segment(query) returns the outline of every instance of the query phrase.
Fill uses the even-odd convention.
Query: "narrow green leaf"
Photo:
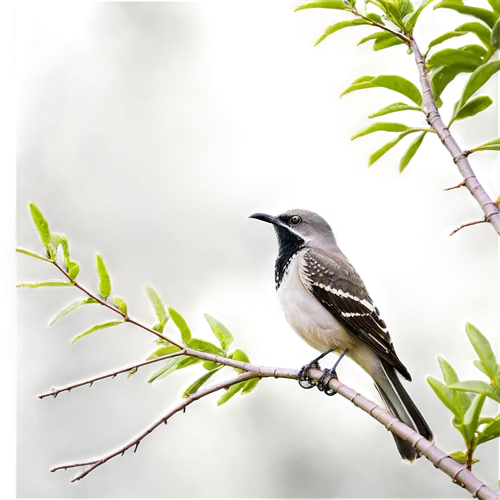
[[[218,363],[210,361],[204,361],[203,364],[203,368],[209,371],[213,370],[219,366],[223,366]]]
[[[422,109],[419,107],[409,105],[402,102],[398,102],[387,106],[368,116],[368,118],[372,118],[377,117],[396,112],[403,111],[410,111],[408,110],[418,111],[422,112]]]
[[[494,11],[495,12],[498,14],[500,14],[500,0],[487,0],[490,5]]]
[[[433,54],[429,59],[427,63],[427,68],[430,70],[437,67],[442,66],[461,72],[472,72],[484,62],[481,58],[470,51],[462,50],[461,49],[447,48]]]
[[[499,16],[494,12],[481,8],[464,5],[462,1],[456,0],[443,0],[434,6],[434,10],[440,8],[444,8],[451,9],[463,14],[469,15],[481,20],[487,24],[492,29],[494,25]]]
[[[73,338],[71,342],[72,343],[73,343],[81,338],[90,334],[98,330],[99,330],[112,327],[125,322],[123,321],[125,320],[117,320],[113,321],[110,321],[95,325],[89,329]]]
[[[38,259],[52,263],[53,261],[43,256],[37,254],[28,250],[20,248],[16,248],[16,252],[18,252]]]
[[[436,38],[430,42],[428,46],[428,50],[429,50],[433,47],[438,45],[449,39],[467,34],[467,32],[463,31],[458,31],[458,28],[457,30],[450,32],[444,34]]]
[[[66,261],[67,271],[69,275],[72,280],[75,280],[78,275],[80,271],[80,267],[79,266],[76,262],[72,261]]]
[[[187,342],[187,346],[191,348],[202,352],[206,352],[216,354],[224,357],[224,352],[220,348],[208,341],[202,339],[194,338],[190,338]]]
[[[357,79],[348,87],[341,93],[339,97],[341,97],[353,91],[365,89],[375,87],[371,83],[375,77],[371,76],[364,76]]]
[[[248,356],[243,350],[239,349],[235,349],[233,352],[228,355],[228,358],[236,360],[245,363],[249,363],[250,361]],[[238,373],[243,373],[244,370],[239,369],[235,367],[235,371]]]
[[[155,372],[148,378],[147,382],[151,383],[162,379],[179,369],[185,368],[194,364],[201,362],[201,360],[199,359],[184,355],[179,356],[171,359],[161,368]]]
[[[391,149],[398,143],[406,136],[411,133],[417,132],[419,129],[411,129],[404,132],[394,139],[388,142],[372,154],[369,158],[368,167],[372,165],[386,153]]]
[[[167,346],[163,346],[159,348],[147,357],[146,360],[148,360],[174,353],[180,350],[177,346],[169,345]]]
[[[478,445],[496,438],[500,437],[500,419],[494,419],[485,426],[477,438],[476,445]]]
[[[467,454],[461,451],[455,451],[457,452],[450,453],[448,456],[457,462],[463,465],[465,465],[467,460]]]
[[[244,386],[246,382],[245,380],[245,382],[241,382],[233,385],[229,387],[220,399],[218,400],[217,405],[218,406],[222,405],[230,399],[240,391]]]
[[[247,381],[243,387],[242,390],[241,394],[242,396],[249,393],[253,391],[259,382],[261,378],[255,378]]]
[[[153,287],[146,283],[144,289],[147,296],[152,306],[159,323],[161,325],[162,323],[165,324],[168,317],[165,307],[160,297]]]
[[[196,393],[215,373],[221,369],[223,365],[220,365],[219,367],[210,371],[206,373],[200,377],[187,388],[184,392],[181,397],[186,399],[190,395]]]
[[[328,26],[324,33],[315,41],[314,46],[316,46],[320,43],[327,37],[335,32],[347,27],[350,27],[369,24],[368,22],[362,19],[355,19],[353,20],[348,20],[339,22],[332,25]]]
[[[494,379],[496,377],[497,365],[496,357],[487,338],[475,327],[471,323],[466,323],[466,332],[473,347],[480,359],[487,372],[490,379]]]
[[[68,281],[62,281],[54,280],[52,281],[47,281],[35,283],[31,282],[25,282],[17,284],[16,287],[20,287],[35,288],[48,286],[52,287],[73,286],[73,283]]]
[[[477,380],[471,380],[454,383],[447,386],[450,390],[456,390],[480,394],[487,396],[496,401],[500,403],[500,398],[497,394],[493,387],[489,384],[483,381]]]
[[[67,267],[69,262],[71,258],[69,252],[69,242],[68,238],[65,234],[61,234],[61,248],[63,255],[63,261],[65,266]]]
[[[42,213],[39,209],[34,203],[30,202],[29,206],[32,217],[39,234],[42,242],[48,251],[51,242],[51,236],[48,224]]]
[[[471,33],[475,34],[484,45],[489,48],[490,44],[491,36],[491,30],[481,23],[475,22],[470,22],[459,26],[454,30],[457,32],[462,32]]]
[[[380,31],[373,33],[370,35],[363,38],[358,42],[358,46],[367,42],[367,41],[374,40],[390,38],[393,36],[395,36],[390,33],[385,31]]]
[[[435,0],[423,0],[422,2],[414,13],[410,15],[409,19],[406,21],[405,26],[407,32],[411,34],[413,31],[416,23],[419,17],[422,12],[428,5],[434,1]]]
[[[357,138],[377,131],[398,132],[403,132],[411,128],[401,123],[385,122],[378,122],[370,125],[362,129],[352,136],[351,141]]]
[[[455,414],[459,417],[459,421],[463,424],[463,418],[471,403],[471,399],[470,396],[460,391],[453,391],[453,396],[456,410]],[[440,357],[438,359],[440,366],[446,385],[449,385],[460,382],[458,376],[453,368],[447,361]]]
[[[183,343],[187,344],[191,338],[191,332],[186,322],[182,316],[175,310],[171,307],[168,307],[168,312],[174,323],[176,325],[180,332]]]
[[[497,49],[499,49],[500,47],[500,19],[496,21],[495,25],[494,25],[491,33],[490,44]]]
[[[474,116],[479,113],[485,110],[493,104],[493,100],[488,96],[479,96],[472,99],[466,104],[464,105],[454,119],[457,120],[462,120]]]
[[[438,68],[430,74],[430,79],[433,90],[434,98],[435,96],[436,101],[440,100],[440,96],[444,90],[448,85],[456,77],[459,72],[443,66]]]
[[[378,14],[374,13],[368,13],[367,12],[366,17],[373,21],[377,22],[379,24],[384,25],[384,21],[383,20]]]
[[[425,136],[427,132],[423,132],[413,140],[406,151],[401,159],[399,169],[402,173],[412,159],[421,145]]]
[[[427,381],[438,397],[443,403],[456,417],[460,419],[461,417],[455,406],[455,401],[453,396],[453,392],[449,389],[440,381],[432,377],[427,377]]]
[[[483,151],[491,150],[492,151],[500,151],[500,138],[498,138],[483,144],[475,148],[470,150],[470,152]]]
[[[111,293],[111,285],[110,278],[102,258],[98,253],[96,256],[96,265],[98,273],[99,279],[99,291],[104,300],[108,298]]]
[[[226,351],[229,346],[231,345],[234,340],[234,337],[230,331],[220,322],[214,318],[207,314],[203,314],[206,320],[210,326],[214,334],[218,340],[223,350]]]
[[[467,441],[473,440],[477,428],[480,415],[486,396],[483,394],[478,394],[472,401],[471,405],[467,411],[464,416],[464,428],[465,434]]]
[[[349,7],[341,0],[315,0],[317,1],[310,2],[299,6],[294,9],[294,12],[306,9],[317,8],[323,8],[341,10],[345,10]]]
[[[128,310],[126,302],[124,298],[119,296],[115,296],[113,299],[113,302],[118,308],[122,313],[126,315]]]
[[[459,110],[465,105],[472,95],[478,91],[494,74],[500,70],[500,59],[495,61],[489,62],[476,69],[469,78],[464,87],[457,108]]]
[[[474,366],[480,370],[480,371],[486,375],[488,375],[486,370],[483,364],[478,360],[474,360],[473,362]]]
[[[394,46],[400,45],[405,43],[404,41],[399,38],[395,36],[386,39],[380,40],[376,40],[373,46],[373,50],[375,51],[379,51]]]
[[[136,367],[134,368],[132,368],[127,375],[126,380],[127,380],[138,371],[138,368]]]
[[[90,298],[84,299],[78,299],[74,301],[57,313],[49,322],[49,326],[62,317],[72,311],[78,307],[82,305],[87,304],[97,303],[96,299]]]

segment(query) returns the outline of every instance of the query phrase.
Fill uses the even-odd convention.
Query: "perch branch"
[[[449,130],[445,125],[438,110],[433,94],[424,59],[414,38],[410,38],[410,46],[414,54],[419,73],[424,105],[427,111],[427,120],[430,126],[434,129],[444,145],[451,155],[458,169],[462,176],[465,185],[481,207],[485,216],[486,221],[492,225],[500,236],[500,212],[478,180],[469,162],[467,152],[462,150]]]
[[[466,227],[479,224],[488,222],[488,220],[486,216],[482,219],[465,223],[461,225],[457,228],[451,232],[449,236],[451,236],[458,232],[460,230]]]

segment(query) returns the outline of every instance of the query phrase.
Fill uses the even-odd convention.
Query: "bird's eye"
[[[302,220],[300,216],[296,215],[295,215],[290,218],[290,223],[295,225],[300,223]]]

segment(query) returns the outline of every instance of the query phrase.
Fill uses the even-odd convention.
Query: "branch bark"
[[[410,37],[410,46],[414,54],[419,73],[424,105],[427,111],[427,119],[430,126],[434,129],[444,145],[451,155],[462,177],[465,185],[481,207],[486,219],[494,228],[500,236],[500,214],[499,210],[482,186],[478,180],[471,166],[466,153],[458,144],[444,123],[437,107],[433,94],[427,71],[425,64],[425,60],[414,38]]]

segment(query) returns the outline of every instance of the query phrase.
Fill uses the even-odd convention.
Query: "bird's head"
[[[270,223],[274,226],[278,239],[279,245],[295,242],[311,246],[320,247],[332,245],[337,245],[330,226],[322,217],[314,212],[301,209],[293,209],[276,216],[260,213],[253,214],[249,217],[259,220]]]

